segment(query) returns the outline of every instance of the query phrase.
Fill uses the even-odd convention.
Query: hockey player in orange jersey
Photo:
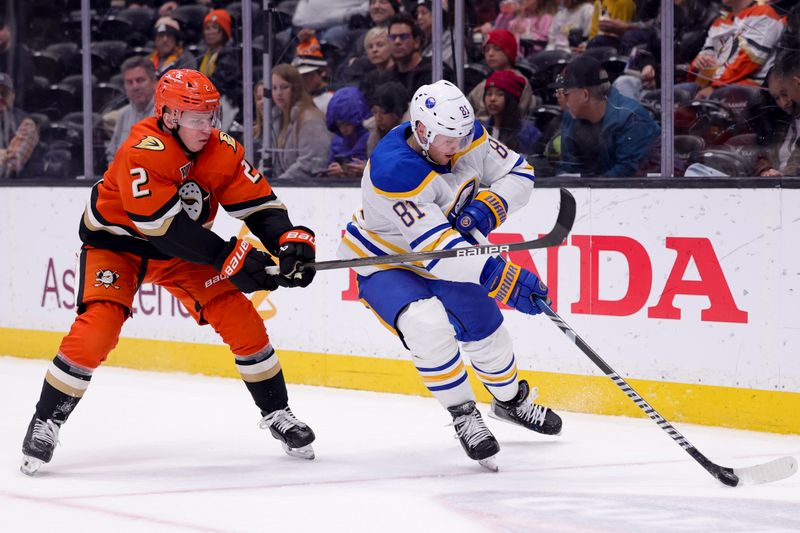
[[[226,133],[216,129],[220,95],[208,78],[194,70],[171,70],[159,80],[155,95],[155,115],[136,124],[101,180],[95,185],[80,224],[81,250],[76,288],[78,315],[46,374],[41,394],[24,440],[22,472],[31,475],[51,459],[58,438],[59,430],[86,391],[94,371],[116,345],[123,322],[130,316],[134,295],[143,282],[157,283],[179,299],[200,325],[210,324],[234,353],[236,365],[262,416],[260,426],[270,431],[289,455],[313,459],[314,432],[290,411],[283,372],[259,314],[242,293],[308,285],[314,277],[313,269],[298,270],[298,263],[313,262],[315,255],[314,233],[310,229],[292,224],[285,208],[263,176],[244,158],[243,147]],[[278,260],[280,275],[269,275],[264,268],[275,264],[269,255],[234,237],[227,242],[209,230],[220,205],[231,215],[245,222],[249,229]]]

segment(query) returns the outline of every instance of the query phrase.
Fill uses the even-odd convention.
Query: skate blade
[[[563,429],[558,432],[553,434],[545,433],[540,432],[533,429],[530,429],[515,422],[508,420],[497,415],[490,409],[487,414],[490,418],[530,431],[532,431],[540,435],[552,437],[561,436]]]
[[[23,456],[23,461],[20,467],[20,471],[24,474],[29,476],[33,476],[37,472],[44,462],[38,459],[27,456]]]
[[[494,472],[498,472],[499,468],[495,461],[495,455],[484,459],[478,460],[479,465],[488,470]]]
[[[304,459],[309,460],[315,459],[315,454],[313,448],[310,444],[299,448],[290,448],[287,444],[282,442],[282,446],[286,454],[290,456]]]

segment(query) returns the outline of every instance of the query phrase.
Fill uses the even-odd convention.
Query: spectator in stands
[[[370,132],[367,142],[367,154],[370,155],[379,141],[390,131],[404,120],[407,114],[407,103],[409,99],[405,87],[397,82],[390,82],[380,85],[376,88],[370,101],[372,116],[365,121],[364,125]]]
[[[780,70],[780,64],[786,57],[780,57],[776,68],[770,72],[767,79],[768,89],[775,102],[787,116],[789,123],[786,133],[778,148],[775,160],[770,165],[766,165],[759,171],[759,175],[768,177],[775,176],[800,176],[800,150],[797,145],[800,137],[800,102],[793,100],[789,92],[792,84],[796,85],[797,81],[787,81]],[[800,60],[798,52],[793,52],[789,59],[793,61]],[[792,67],[796,72],[800,70],[800,65],[794,63]],[[792,76],[791,72],[787,75]]]
[[[525,55],[529,57],[544,49],[548,42],[550,27],[558,8],[556,0],[522,0],[522,9],[516,18],[511,22],[510,29],[522,46]]]
[[[388,28],[389,21],[392,17],[401,12],[401,4],[399,0],[370,0],[368,18],[358,14],[351,17],[347,25],[335,25],[322,32],[321,40],[332,43],[336,43],[348,52],[346,64],[350,64],[353,60],[364,56],[363,42],[362,38],[365,32],[371,28],[380,27]],[[308,28],[303,28],[298,34],[298,39],[302,41],[309,40],[317,34],[315,30]]]
[[[710,27],[702,50],[692,62],[690,66],[690,77],[696,77],[699,84],[695,86],[696,90],[702,84],[709,84],[696,93],[696,98],[708,98],[715,88],[736,83],[762,85],[773,62],[774,46],[778,41],[784,28],[784,21],[771,6],[756,3],[749,0],[723,0],[723,4],[730,10],[721,14]]]
[[[522,8],[520,0],[501,0],[499,7],[499,12],[493,23],[491,22],[487,22],[481,25],[477,30],[484,35],[486,35],[493,30],[496,29],[510,30],[511,22],[515,19]]]
[[[486,88],[484,92],[484,104],[490,118],[484,124],[491,135],[511,149],[523,155],[533,153],[534,146],[541,136],[541,132],[529,121],[523,117],[519,111],[519,101],[525,86],[525,78],[510,70],[500,70],[492,73],[486,81]]]
[[[776,61],[775,68],[776,73],[780,79],[781,88],[785,91],[788,97],[795,103],[800,104],[800,51],[797,49],[788,49],[780,53]]]
[[[369,0],[369,15],[373,26],[388,27],[392,18],[401,12],[401,5],[399,0]]]
[[[585,47],[602,47],[609,46],[619,49],[621,43],[619,29],[615,23],[626,23],[632,21],[636,10],[636,6],[634,0],[595,0],[594,4],[592,20],[589,36],[589,41]]]
[[[505,70],[513,70],[517,56],[518,48],[517,42],[513,34],[506,30],[498,29],[490,32],[483,46],[484,58],[488,66],[492,71]],[[488,114],[484,105],[484,96],[485,80],[475,86],[469,94],[468,99],[473,107],[477,119],[485,123],[488,119]],[[520,99],[519,112],[526,115],[533,103],[533,93],[527,78],[525,88]],[[514,70],[516,74],[523,75],[518,71]]]
[[[21,89],[16,94],[15,102],[19,108],[24,109],[28,107],[26,101],[26,91],[33,86],[34,67],[32,55],[27,46],[18,40],[4,14],[0,14],[0,72],[9,73],[16,82],[16,86]]]
[[[12,76],[6,73],[0,73],[0,179],[9,179],[23,177],[23,171],[39,141],[38,125],[23,111],[15,106],[15,97],[14,82]]]
[[[391,46],[388,35],[388,29],[384,27],[374,27],[367,32],[364,38],[364,47],[366,51],[366,57],[356,59],[350,66],[350,71],[348,75],[351,84],[357,85],[369,101],[375,88],[385,79],[390,76],[388,72],[395,65],[391,55]]]
[[[420,52],[423,35],[421,30],[411,15],[402,13],[390,19],[389,28],[389,39],[391,46],[391,54],[395,65],[385,73],[380,82],[397,81],[405,86],[408,95],[412,95],[420,85],[431,83],[432,77],[432,66],[430,58],[424,58]],[[443,68],[444,78],[449,80],[453,79],[452,70],[444,63]]]
[[[587,39],[589,35],[594,7],[592,3],[585,0],[561,0],[561,4],[551,23],[546,50],[563,50],[572,53],[583,42]]]
[[[334,135],[331,143],[327,171],[327,176],[353,177],[362,175],[367,158],[367,140],[370,132],[364,127],[363,122],[370,117],[370,110],[367,102],[362,93],[356,87],[344,87],[335,93],[328,107],[326,118],[327,129]]]
[[[568,64],[557,88],[563,91],[567,111],[562,118],[561,139],[561,160],[559,174],[579,174],[583,176],[604,176],[625,177],[645,175],[648,168],[654,161],[660,138],[660,127],[639,103],[621,95],[610,86],[608,75],[599,62],[592,57],[583,55],[575,58]]]
[[[154,114],[154,93],[157,80],[153,64],[148,58],[141,56],[132,56],[124,61],[121,67],[124,89],[129,101],[117,114],[116,124],[111,138],[106,147],[106,160],[110,164],[121,145],[127,138],[131,127],[141,120]]]
[[[272,128],[276,150],[272,159],[275,179],[290,180],[304,178],[324,172],[330,146],[330,136],[325,123],[325,117],[315,105],[309,93],[305,90],[301,76],[295,68],[288,64],[278,64],[272,71],[272,97],[274,104],[272,120]]]
[[[238,106],[242,96],[242,77],[239,54],[233,47],[232,20],[229,13],[223,9],[216,9],[211,11],[205,16],[203,26],[203,37],[206,47],[206,51],[200,59],[199,71],[206,75],[220,92],[223,98],[231,105]]]
[[[433,49],[432,34],[433,17],[431,0],[419,0],[415,12],[415,19],[423,34],[423,41],[422,56],[428,58],[432,58]],[[453,39],[448,20],[447,0],[443,0],[442,4],[443,8],[443,30],[441,35],[442,51],[442,60],[452,68],[454,66],[453,59]]]
[[[161,77],[165,72],[171,69],[196,69],[197,65],[196,58],[183,48],[181,28],[178,21],[170,17],[160,17],[154,27],[155,36],[154,37],[155,49],[149,57],[155,67],[157,78]]]
[[[291,63],[298,71],[301,74],[306,91],[310,94],[316,106],[322,113],[326,113],[330,101],[335,91],[330,90],[327,81],[327,63],[325,59],[311,56],[297,56]]]

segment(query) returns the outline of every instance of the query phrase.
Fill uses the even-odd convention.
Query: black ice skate
[[[448,407],[448,410],[452,416],[456,435],[469,458],[476,460],[487,469],[494,471],[499,470],[493,460],[500,449],[498,442],[486,426],[473,400],[460,405]]]
[[[311,443],[315,440],[315,434],[309,426],[295,418],[290,408],[286,407],[285,409],[278,410],[265,415],[258,424],[261,429],[269,429],[274,438],[280,441],[286,453],[291,456],[312,460],[315,456]]]
[[[561,432],[562,422],[561,417],[547,407],[533,403],[537,395],[535,388],[531,395],[529,384],[524,380],[520,380],[518,395],[507,403],[493,398],[490,413],[491,417],[521,426],[539,433],[550,435],[556,435]]]
[[[34,414],[27,431],[22,447],[22,451],[24,455],[22,464],[20,470],[25,474],[31,476],[35,474],[44,463],[48,463],[52,458],[55,446],[58,442],[58,435],[60,426],[52,420],[43,421],[37,418]]]

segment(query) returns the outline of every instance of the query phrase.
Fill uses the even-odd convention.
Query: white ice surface
[[[489,418],[489,425],[500,442],[499,473],[490,473],[468,459],[453,436],[447,413],[433,399],[303,386],[290,386],[290,402],[295,413],[315,429],[316,461],[289,458],[271,436],[257,427],[259,416],[243,384],[239,380],[132,371],[104,366],[96,372],[88,393],[62,431],[54,459],[33,478],[19,473],[20,445],[34,408],[48,361],[0,358],[0,532],[85,532],[275,531],[528,532],[800,532],[800,476],[765,485],[729,488],[716,481],[650,420],[565,413],[562,437],[543,437]],[[680,424],[682,433],[710,459],[726,466],[747,466],[787,455],[800,456],[800,436],[784,436]]]

